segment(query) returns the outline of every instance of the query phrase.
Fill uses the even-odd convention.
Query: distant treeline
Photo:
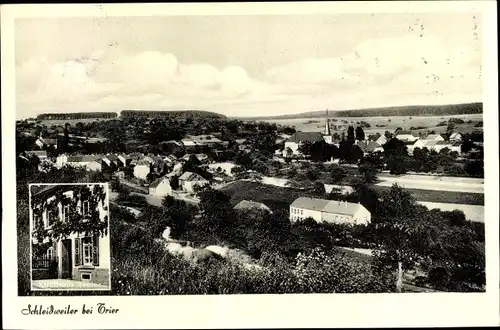
[[[124,118],[137,117],[146,117],[151,118],[166,117],[174,119],[197,118],[226,118],[226,116],[212,112],[199,110],[170,111],[165,111],[143,110],[124,110],[120,112],[120,117]]]
[[[333,111],[329,111],[329,115],[331,118],[336,117],[367,117],[382,116],[386,117],[395,116],[437,116],[452,115],[475,114],[479,114],[483,112],[483,104],[479,102],[477,103],[457,104],[445,105],[406,106],[373,108],[351,110]],[[299,114],[265,117],[260,117],[244,118],[250,120],[279,119],[315,118],[326,116],[325,111],[314,111]]]
[[[105,118],[117,118],[118,114],[115,112],[79,112],[77,113],[46,113],[38,115],[36,119],[43,120],[70,120],[74,119]]]

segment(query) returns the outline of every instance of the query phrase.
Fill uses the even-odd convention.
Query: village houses
[[[87,167],[90,163],[99,159],[102,159],[103,155],[72,155],[62,154],[56,158],[56,166],[57,168],[61,168],[66,165],[74,167]]]
[[[323,136],[321,132],[295,132],[285,143],[283,153],[283,157],[287,158],[293,155],[300,155],[301,153],[299,149],[301,145],[307,142],[315,143],[315,142],[324,140]]]
[[[399,140],[406,141],[415,141],[419,139],[420,138],[418,134],[413,132],[409,131],[400,130],[395,133],[395,137]]]
[[[196,173],[188,172],[184,172],[179,178],[179,184],[183,191],[187,192],[192,194],[195,193],[195,187],[202,187],[206,185],[209,185],[209,181],[204,178],[200,175]]]
[[[43,150],[36,150],[32,151],[25,151],[26,156],[31,156],[31,157],[35,156],[39,158],[41,160],[39,161],[44,161],[48,159],[47,156],[47,152]]]

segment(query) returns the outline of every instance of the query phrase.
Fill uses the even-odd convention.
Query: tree
[[[230,234],[232,228],[234,224],[233,209],[230,202],[230,197],[222,191],[209,188],[199,193],[199,196],[200,201],[199,206],[202,216],[203,224],[203,228],[211,233]]]
[[[315,194],[322,195],[326,193],[325,186],[321,181],[316,181],[315,183],[314,181],[313,191]]]
[[[333,183],[339,183],[347,176],[347,172],[343,167],[336,165],[330,170],[330,174],[333,181]]]
[[[418,261],[419,255],[415,247],[418,242],[419,230],[419,210],[412,196],[397,185],[393,185],[389,191],[382,194],[380,205],[380,217],[377,221],[376,226],[378,235],[383,246],[382,250],[375,251],[376,261],[379,267],[388,267],[386,270],[392,271],[396,265],[396,271],[395,284],[397,293],[402,291],[402,281],[405,270],[410,268]]]
[[[112,191],[118,192],[120,189],[120,183],[117,177],[113,177],[110,183],[110,187]]]
[[[465,165],[464,169],[466,173],[472,176],[477,177],[484,177],[484,161],[470,161],[465,164]]]
[[[308,170],[307,169],[306,175],[308,180],[313,181],[317,180],[321,173],[315,168],[313,167]]]
[[[356,140],[363,141],[365,140],[365,134],[362,127],[360,126],[359,125],[356,129],[355,133],[356,137]]]
[[[134,171],[132,166],[127,166],[124,168],[124,172],[125,178],[131,179],[134,175]]]
[[[351,126],[349,126],[347,132],[347,140],[351,142],[352,143],[354,143],[355,139],[354,128]]]
[[[359,171],[363,176],[365,184],[366,183],[372,183],[376,181],[377,179],[377,169],[372,165],[368,163],[366,163],[359,166]]]
[[[364,154],[360,147],[356,145],[352,145],[350,149],[349,156],[348,154],[347,160],[351,163],[355,163],[362,159]]]
[[[180,186],[179,183],[179,177],[175,175],[171,177],[170,178],[169,180],[172,191],[173,190],[178,190]]]
[[[450,121],[447,125],[447,130],[446,128],[447,133],[452,133],[455,128],[455,124],[454,123]]]

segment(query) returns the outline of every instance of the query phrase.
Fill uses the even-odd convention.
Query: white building
[[[64,154],[59,156],[58,156],[56,160],[56,168],[60,168],[66,165],[74,167],[86,167],[92,162],[103,158],[102,157],[101,155],[70,155]]]
[[[25,151],[25,153],[27,156],[31,156],[31,157],[35,156],[39,158],[41,162],[47,159],[47,152],[43,150],[35,150],[33,151]]]
[[[203,177],[196,173],[188,172],[184,172],[179,178],[179,184],[182,188],[183,191],[193,194],[196,186],[201,187],[202,187],[209,184],[209,181],[203,178]]]
[[[151,195],[158,196],[162,197],[168,195],[172,195],[172,189],[170,183],[170,178],[165,176],[163,177],[158,179],[151,183],[149,187],[149,194]]]
[[[389,141],[388,140],[384,135],[382,135],[374,142],[376,142],[381,146],[382,146]]]
[[[461,153],[461,143],[459,142],[454,142],[450,147],[451,152],[457,152],[459,156]]]
[[[102,165],[103,161],[101,160],[96,160],[91,162],[86,165],[87,169],[91,171],[102,171]]]
[[[147,175],[151,172],[151,166],[149,162],[139,162],[134,168],[134,177],[139,178],[137,179],[145,180],[147,179]]]
[[[451,152],[452,144],[452,143],[443,140],[439,140],[433,148],[435,151],[439,153],[442,150],[446,148],[450,150]]]
[[[371,222],[371,213],[362,205],[358,203],[351,203],[343,201],[336,201],[319,199],[304,197],[300,197],[293,202],[290,206],[290,221],[294,222],[308,218],[311,218],[320,223],[324,222],[342,224],[350,224],[354,225],[359,224],[367,224]]]
[[[108,191],[107,184],[75,184],[73,185],[47,185],[38,191],[31,194],[30,212],[31,234],[37,232],[39,227],[43,228],[47,236],[41,241],[34,237],[32,239],[33,251],[47,248],[43,255],[33,255],[32,268],[32,274],[33,280],[44,271],[52,278],[70,279],[78,281],[88,282],[110,286],[110,243],[108,233],[104,228],[108,228],[109,208],[107,195]],[[88,221],[96,216],[102,230],[96,231],[74,233],[52,238],[52,245],[49,238],[53,231],[54,226],[59,222],[65,223],[70,220]],[[45,261],[49,260],[56,264],[56,271],[52,274],[49,267],[45,267],[40,260]],[[55,198],[60,193],[69,200]],[[95,190],[97,187],[100,191]]]
[[[422,148],[427,148],[430,152],[430,150],[434,150],[434,148],[438,141],[434,140],[421,139],[421,140],[416,141],[414,145],[413,144],[413,149],[417,148],[424,149]]]
[[[124,166],[128,166],[131,162],[132,159],[127,155],[125,154],[120,154],[117,156],[119,160],[120,160],[123,165]]]
[[[462,141],[462,134],[457,132],[450,134],[449,140],[454,142],[458,142]]]
[[[213,163],[208,165],[209,171],[213,173],[220,171],[227,175],[233,177],[232,170],[236,165],[236,164],[228,162],[221,162],[219,163]]]
[[[397,140],[408,141],[415,141],[419,139],[419,138],[418,134],[408,131],[399,131],[395,133],[395,138],[399,139]]]

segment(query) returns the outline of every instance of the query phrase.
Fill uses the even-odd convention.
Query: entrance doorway
[[[72,279],[72,240],[70,239],[66,239],[62,241],[62,254],[61,258],[62,268],[62,278],[65,279]]]

